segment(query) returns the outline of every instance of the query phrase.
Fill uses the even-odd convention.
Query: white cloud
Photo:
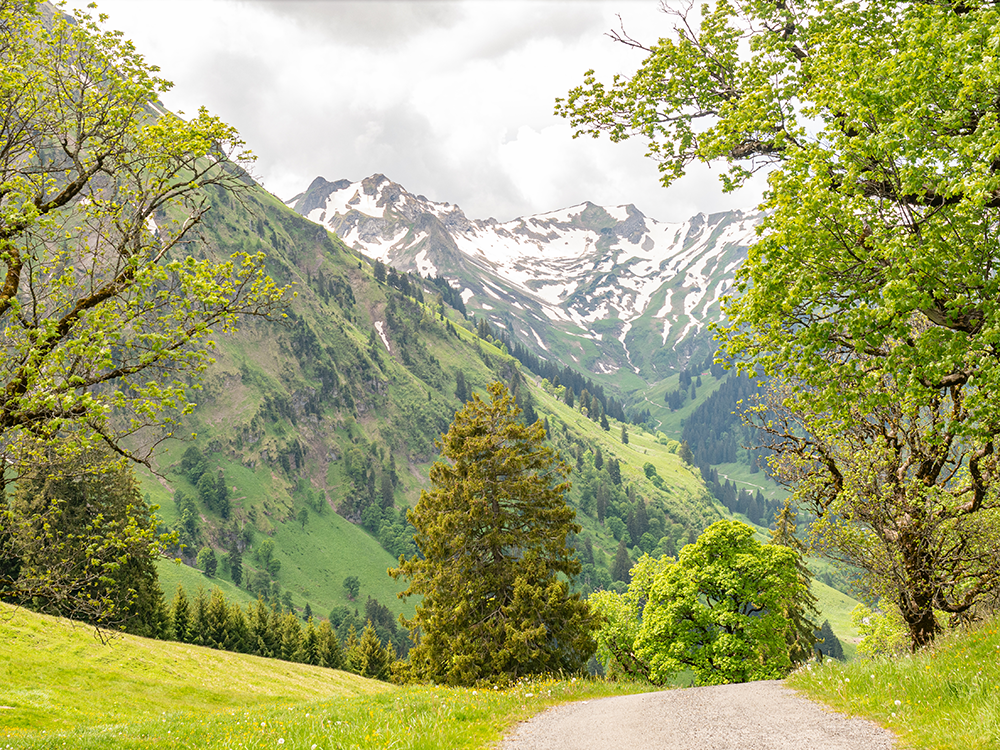
[[[554,100],[582,81],[584,71],[593,67],[602,79],[636,69],[643,54],[611,42],[603,33],[616,25],[619,12],[633,36],[648,39],[667,33],[669,23],[654,0],[577,3],[558,2],[407,2],[180,0],[101,0],[100,10],[109,14],[111,27],[121,28],[176,87],[164,98],[169,107],[193,113],[202,104],[237,127],[259,159],[255,172],[272,192],[285,199],[304,189],[316,177],[358,179],[380,171],[413,192],[458,204],[472,217],[494,216],[502,220],[591,200],[603,204],[633,203],[654,218],[678,221],[696,212],[753,205],[758,195],[723,196],[713,175],[700,168],[668,192],[658,185],[656,165],[644,157],[644,144],[571,139],[568,123],[552,114]]]

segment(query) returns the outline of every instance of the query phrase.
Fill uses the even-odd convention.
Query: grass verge
[[[993,620],[941,636],[934,645],[911,656],[874,659],[858,659],[847,664],[829,663],[802,668],[788,679],[789,685],[840,711],[869,718],[897,733],[906,746],[930,750],[983,750],[1000,747],[1000,700],[996,688],[1000,678],[1000,621]]]

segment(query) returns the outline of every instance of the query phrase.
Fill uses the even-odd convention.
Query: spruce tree
[[[796,514],[787,498],[782,508],[775,516],[775,528],[771,534],[771,543],[792,549],[796,555],[796,568],[803,587],[803,594],[795,600],[795,606],[785,613],[793,625],[787,632],[791,659],[795,664],[804,662],[811,658],[814,652],[816,624],[810,619],[819,614],[816,605],[817,600],[810,590],[812,575],[804,561],[805,546],[795,535],[797,526]]]
[[[274,657],[274,639],[272,625],[272,611],[260,596],[256,601],[248,605],[249,652],[262,657]]]
[[[238,604],[232,603],[228,608],[226,638],[224,648],[229,651],[244,653],[249,653],[251,644],[250,637],[249,624],[246,616]]]
[[[382,680],[388,679],[390,665],[394,659],[394,654],[389,647],[384,646],[380,641],[372,624],[369,619],[358,642],[354,658],[357,671],[361,676]]]
[[[202,645],[217,649],[226,649],[228,630],[228,606],[222,591],[214,587],[205,610],[204,628],[202,634]]]
[[[311,618],[309,618],[302,638],[302,659],[303,663],[314,665],[319,665],[319,642],[317,630],[315,624]]]
[[[302,632],[298,618],[293,612],[288,612],[281,618],[280,627],[281,640],[280,645],[280,658],[287,661],[302,661]]]
[[[841,660],[844,658],[842,644],[834,633],[828,620],[824,620],[822,627],[814,632],[815,647],[816,652],[820,658],[826,657]]]
[[[567,468],[546,445],[542,424],[522,425],[519,409],[502,382],[489,386],[489,404],[476,395],[460,410],[441,441],[442,457],[430,470],[432,490],[423,492],[409,519],[416,529],[415,540],[420,554],[402,562],[389,574],[411,580],[405,595],[423,595],[414,617],[406,622],[412,633],[420,632],[419,642],[409,653],[415,674],[422,678],[456,685],[558,670],[575,671],[583,667],[594,650],[595,621],[586,603],[569,591],[568,581],[580,571],[580,564],[566,544],[568,534],[581,531],[565,501]]]
[[[189,629],[189,638],[188,642],[198,645],[205,645],[204,635],[206,630],[206,619],[208,603],[208,597],[203,587],[199,587],[191,609],[192,613]]]
[[[630,570],[632,566],[632,562],[628,554],[626,543],[624,537],[619,543],[615,558],[610,573],[613,580],[628,583],[630,579]]]
[[[191,622],[191,614],[190,605],[184,588],[182,584],[178,583],[174,598],[171,607],[171,619],[174,638],[178,641],[185,642],[189,642],[189,634]]]
[[[236,586],[240,586],[243,579],[243,570],[242,555],[239,549],[237,542],[234,541],[229,550],[229,559],[230,575],[231,579]]]
[[[322,620],[317,629],[317,647],[318,665],[333,669],[345,669],[345,656],[339,640],[329,620]]]

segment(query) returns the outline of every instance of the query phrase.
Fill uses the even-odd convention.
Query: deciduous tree
[[[598,635],[602,653],[617,668],[659,684],[683,669],[692,669],[699,685],[781,678],[792,668],[788,634],[795,626],[785,613],[799,605],[807,591],[796,570],[794,551],[786,547],[758,544],[751,528],[742,523],[723,520],[711,525],[694,544],[684,547],[678,559],[642,557],[632,571],[633,580],[625,596],[603,591],[593,597],[596,608],[609,620]]]
[[[961,616],[998,583],[982,563],[997,556],[992,533],[1000,507],[996,441],[1000,431],[1000,274],[1000,154],[997,39],[1000,7],[988,0],[858,4],[806,0],[735,3],[719,0],[701,13],[664,6],[677,19],[673,35],[647,47],[620,31],[618,39],[649,54],[635,75],[603,85],[591,74],[556,107],[584,134],[645,137],[666,185],[678,178],[692,161],[722,161],[725,187],[738,188],[756,169],[770,169],[761,229],[726,309],[729,324],[722,330],[728,355],[789,385],[780,400],[798,424],[775,443],[795,464],[789,475],[801,499],[820,517],[828,548],[866,568],[869,582],[898,605],[915,647],[928,643],[938,630],[934,609]]]
[[[421,678],[454,684],[510,679],[526,674],[582,668],[593,651],[595,619],[579,596],[570,594],[566,579],[576,575],[581,567],[566,543],[569,532],[579,533],[573,511],[565,502],[567,468],[546,445],[542,424],[522,425],[519,410],[502,382],[489,386],[490,402],[475,395],[457,415],[441,441],[442,457],[431,467],[432,490],[424,492],[409,516],[420,555],[401,560],[389,574],[410,579],[403,596],[423,595],[413,618],[405,622],[419,641],[409,654],[414,671]]]
[[[138,460],[148,455],[125,446],[120,439],[188,408],[189,381],[205,368],[212,332],[230,330],[241,316],[267,313],[283,296],[263,271],[263,257],[237,254],[224,261],[197,260],[188,253],[191,230],[210,208],[208,189],[244,190],[250,156],[236,131],[202,110],[186,120],[163,110],[158,96],[170,87],[126,39],[79,11],[74,22],[42,3],[0,0],[0,328],[0,452],[8,470],[31,465],[25,452],[43,454],[54,446],[61,450],[103,442]]]

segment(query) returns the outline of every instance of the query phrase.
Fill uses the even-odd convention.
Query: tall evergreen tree
[[[184,642],[189,642],[191,621],[192,617],[190,605],[184,588],[182,584],[178,583],[171,607],[171,619],[174,638],[179,641]]]
[[[275,655],[275,639],[272,627],[272,612],[261,596],[255,601],[248,605],[249,647],[249,652],[264,657],[270,657]]]
[[[842,661],[844,657],[842,644],[833,631],[828,620],[824,620],[822,626],[814,632],[815,650],[820,658],[828,657]]]
[[[215,649],[223,649],[227,648],[228,632],[228,606],[223,593],[219,588],[213,588],[205,609],[204,627],[202,633],[202,644]]]
[[[229,651],[244,653],[250,652],[251,643],[249,625],[246,615],[237,603],[231,603],[228,608],[227,621],[227,630],[224,648]]]
[[[614,561],[612,565],[611,571],[612,580],[628,583],[630,579],[630,570],[633,565],[628,553],[624,537],[619,543]]]
[[[317,647],[318,665],[332,669],[345,669],[345,656],[340,642],[329,621],[323,620],[319,625],[317,631]]]
[[[280,658],[287,661],[302,661],[302,630],[297,616],[293,612],[288,612],[280,619]]]
[[[236,586],[240,586],[243,580],[243,571],[242,554],[239,549],[238,544],[235,540],[229,548],[229,561],[230,575],[231,579]]]
[[[473,395],[441,440],[442,458],[431,468],[432,491],[423,493],[409,517],[416,529],[415,540],[420,554],[402,562],[390,575],[411,580],[405,595],[423,595],[414,617],[406,622],[412,632],[420,632],[419,644],[410,651],[411,664],[419,677],[455,684],[564,669],[572,672],[583,667],[593,652],[595,621],[580,595],[570,594],[567,580],[580,571],[580,564],[567,546],[567,536],[581,530],[564,498],[569,483],[559,482],[568,470],[546,444],[541,422],[526,426],[519,421],[520,411],[502,382],[490,385],[490,404]]]
[[[387,679],[390,667],[395,657],[390,646],[383,646],[378,637],[372,623],[368,621],[358,641],[353,659],[357,671],[361,676],[382,680]]]
[[[191,610],[192,614],[189,629],[189,637],[188,642],[198,645],[205,645],[204,635],[206,631],[206,619],[208,603],[208,597],[205,592],[204,588],[199,587]]]
[[[787,633],[792,663],[801,663],[811,658],[814,652],[816,625],[811,619],[819,614],[816,605],[817,601],[810,589],[812,575],[804,561],[805,545],[795,536],[797,528],[796,514],[787,498],[782,508],[775,517],[775,528],[771,534],[771,543],[792,549],[796,555],[795,564],[803,594],[790,601],[791,606],[784,614],[792,624]]]

